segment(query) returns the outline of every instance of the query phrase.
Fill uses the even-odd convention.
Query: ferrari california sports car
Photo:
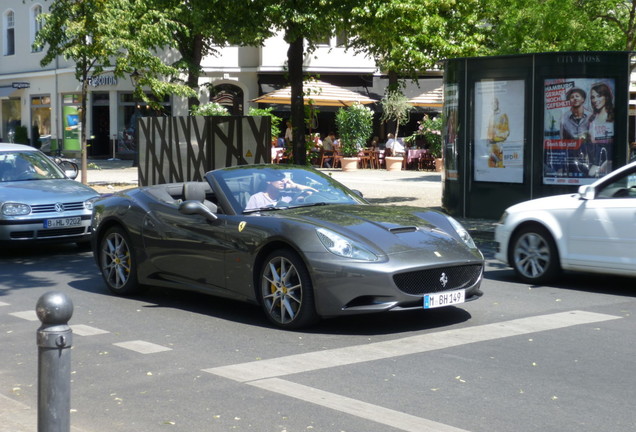
[[[117,295],[132,294],[149,285],[192,290],[260,304],[269,320],[280,328],[300,328],[323,318],[350,314],[430,308],[460,304],[480,297],[484,260],[467,231],[455,220],[441,213],[424,208],[370,205],[359,194],[312,168],[281,165],[251,165],[226,168],[208,172],[204,182],[165,184],[129,189],[101,199],[95,203],[92,222],[94,256],[108,288]]]
[[[99,192],[70,178],[78,172],[63,171],[54,161],[38,150],[29,146],[17,144],[0,143],[0,244],[14,246],[37,242],[76,242],[82,244],[89,244],[91,231],[90,226],[93,200],[99,197]]]
[[[528,283],[547,283],[554,280],[562,270],[566,270],[632,276],[636,276],[636,232],[634,228],[636,219],[636,161],[599,179],[592,184],[580,186],[578,193],[541,198],[520,203],[508,208],[495,228],[495,238],[497,246],[496,258],[512,267],[520,279]]]

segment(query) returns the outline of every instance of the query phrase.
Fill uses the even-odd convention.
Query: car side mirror
[[[65,170],[65,174],[69,179],[74,180],[78,177],[78,172],[75,170]]]
[[[192,200],[188,200],[181,203],[178,209],[180,213],[187,215],[200,215],[204,217],[211,222],[216,221],[218,218],[216,214],[209,208],[201,202]]]
[[[362,198],[364,198],[363,193],[360,191],[356,189],[353,189],[352,192],[353,192],[357,195]]]
[[[593,200],[595,197],[596,192],[594,188],[590,185],[583,185],[579,187],[578,192],[580,196],[581,199],[588,200]]]

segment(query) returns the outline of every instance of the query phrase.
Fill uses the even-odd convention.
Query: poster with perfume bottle
[[[615,83],[614,79],[585,78],[561,78],[544,80],[544,134],[543,139],[544,165],[543,180],[544,184],[557,184],[578,185],[591,183],[597,178],[610,172],[612,168],[612,156],[614,140],[614,97]]]
[[[475,83],[474,136],[475,149],[474,160],[474,181],[504,182],[509,183],[523,183],[524,142],[525,84],[524,80],[483,80]]]

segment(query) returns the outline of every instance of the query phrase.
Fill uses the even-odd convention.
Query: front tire
[[[260,272],[259,283],[259,294],[262,307],[268,319],[280,328],[295,329],[303,327],[315,322],[318,318],[315,307],[312,283],[305,265],[298,255],[289,250],[282,249],[270,253],[265,260]]]
[[[106,283],[109,290],[116,295],[130,295],[138,293],[140,289],[137,278],[137,271],[135,258],[130,239],[127,233],[120,227],[112,227],[105,233],[100,242],[99,249],[99,264],[102,276]]]
[[[526,283],[537,284],[543,284],[554,280],[560,272],[560,266],[558,252],[552,236],[545,228],[538,226],[529,226],[521,229],[516,235],[511,243],[511,250],[510,261],[518,277]]]

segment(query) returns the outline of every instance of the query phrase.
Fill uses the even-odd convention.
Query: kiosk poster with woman
[[[614,92],[615,84],[613,79],[584,78],[546,79],[544,88],[545,100],[544,131],[544,184],[590,184],[597,178],[610,172],[614,139]]]

